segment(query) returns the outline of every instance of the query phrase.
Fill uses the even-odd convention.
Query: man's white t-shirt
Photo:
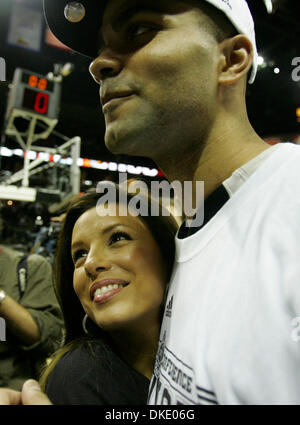
[[[300,176],[300,147],[285,143],[270,152],[242,185],[238,185],[231,197],[209,222],[194,234],[184,239],[176,239],[176,261],[167,298],[156,363],[149,394],[149,404],[300,404]],[[231,186],[228,180],[224,187]]]

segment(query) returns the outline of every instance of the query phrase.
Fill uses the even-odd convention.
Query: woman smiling
[[[74,201],[67,213],[58,246],[56,262],[56,292],[61,305],[65,320],[66,334],[64,347],[56,354],[41,378],[41,385],[54,404],[146,404],[149,382],[153,370],[159,335],[167,283],[170,278],[174,257],[174,238],[178,225],[172,216],[141,216],[125,215],[114,214],[97,206],[99,194],[91,192]],[[133,198],[127,193],[127,203]]]

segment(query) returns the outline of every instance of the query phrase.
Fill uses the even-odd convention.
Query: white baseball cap
[[[77,1],[71,0],[43,0],[46,19],[51,30],[58,39],[73,50],[94,59],[97,55],[97,47],[96,42],[101,23],[101,18],[108,0],[81,0]],[[257,52],[254,22],[248,5],[246,0],[202,0],[207,2],[224,13],[239,33],[243,34],[248,37],[252,44],[253,48],[253,59],[252,70],[249,83],[253,83],[257,72],[258,53]]]

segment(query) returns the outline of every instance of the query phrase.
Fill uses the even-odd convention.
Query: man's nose
[[[112,77],[120,73],[122,66],[122,62],[121,58],[114,54],[109,51],[109,49],[104,50],[90,65],[89,70],[92,76],[96,82],[100,84],[105,78]]]

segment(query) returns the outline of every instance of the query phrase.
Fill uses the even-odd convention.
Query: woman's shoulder
[[[76,362],[74,363],[80,362],[84,360],[88,360],[92,362],[100,359],[104,360],[105,359],[109,359],[115,356],[115,353],[111,349],[108,344],[101,340],[84,340],[66,353],[63,356],[58,363],[62,365]]]
[[[58,362],[51,374],[50,374],[46,392],[54,404],[144,404],[146,403],[149,380],[128,366],[104,341],[97,340],[95,341],[86,341],[65,354]]]
[[[92,374],[93,376],[101,374],[103,368],[106,370],[114,364],[119,362],[119,359],[109,346],[102,341],[84,341],[74,347],[63,355],[57,363],[54,368],[50,376],[55,376],[55,380],[60,380],[63,385],[66,379],[71,379],[76,381],[82,379],[87,379]]]

